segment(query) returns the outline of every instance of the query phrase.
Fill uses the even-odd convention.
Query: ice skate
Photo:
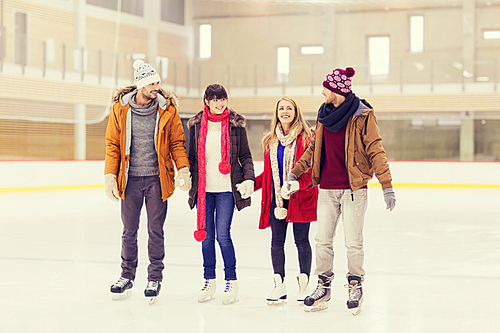
[[[201,290],[197,293],[198,302],[202,303],[203,302],[209,301],[213,299],[216,289],[216,279],[205,279],[204,281],[204,285]]]
[[[112,294],[112,299],[115,300],[119,300],[128,298],[132,296],[132,289],[134,285],[134,281],[132,280],[120,277],[116,283],[115,283],[111,286],[110,290]]]
[[[236,302],[236,300],[238,293],[238,288],[237,281],[235,280],[226,280],[225,283],[225,287],[223,292],[221,296],[222,303],[226,305],[229,304]]]
[[[270,305],[281,304],[285,302],[287,298],[287,288],[285,283],[285,279],[283,276],[283,280],[280,274],[274,274],[274,288],[272,292],[267,299],[267,304]]]
[[[308,286],[309,278],[306,273],[302,273],[297,276],[298,288],[299,286],[299,288],[297,296],[297,301],[301,306],[304,305],[304,300],[307,295],[307,290],[306,290]]]
[[[331,284],[327,277],[319,275],[318,278],[318,283],[316,288],[314,292],[309,296],[304,299],[304,310],[307,312],[319,311],[324,310],[328,308],[328,303],[331,297]]]
[[[347,307],[351,311],[353,315],[358,315],[361,311],[361,309],[363,301],[363,296],[362,285],[358,280],[354,279],[352,279],[349,283],[344,286],[349,289],[348,290],[348,294]]]
[[[144,294],[147,299],[148,297],[148,302],[150,305],[154,304],[158,301],[157,296],[158,298],[161,288],[161,282],[157,281],[148,281],[147,285],[144,291]]]

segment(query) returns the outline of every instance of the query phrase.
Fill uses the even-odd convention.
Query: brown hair
[[[214,84],[207,86],[207,87],[205,91],[203,99],[205,105],[207,100],[218,99],[228,99],[227,91],[226,90],[222,85],[218,84]]]

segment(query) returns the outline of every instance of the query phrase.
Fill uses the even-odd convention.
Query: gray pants
[[[315,274],[326,276],[333,279],[334,275],[333,268],[334,252],[333,241],[336,234],[336,229],[341,216],[344,230],[345,244],[347,251],[348,271],[347,276],[355,276],[360,277],[363,281],[365,273],[363,266],[364,261],[363,236],[364,217],[366,212],[367,204],[367,189],[360,189],[354,192],[350,190],[330,190],[320,189],[318,201],[318,217],[317,226],[318,230],[316,238],[316,267]],[[351,195],[354,194],[354,201]]]
[[[167,212],[167,201],[162,200],[160,180],[158,176],[146,176],[142,177],[129,177],[128,180],[125,193],[125,200],[121,200],[121,216],[124,228],[123,227],[121,258],[122,258],[122,277],[134,280],[138,263],[138,251],[137,240],[141,211],[144,202],[145,202],[147,215],[148,243],[148,253],[150,263],[148,267],[148,281],[162,281],[162,274],[164,267],[163,260],[165,255],[164,236],[164,232],[163,228]]]

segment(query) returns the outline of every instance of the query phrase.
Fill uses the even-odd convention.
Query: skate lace
[[[330,288],[331,287],[327,287],[323,285],[318,285],[317,287],[311,295],[310,297],[315,298],[313,299],[318,299],[324,296],[326,293],[327,291],[325,290]]]
[[[148,281],[148,283],[146,289],[151,289],[156,290],[158,286],[159,283],[156,281]]]
[[[349,300],[358,300],[361,296],[361,289],[363,287],[359,284],[352,285],[350,284],[346,284],[345,287],[348,288],[349,298]]]
[[[231,283],[230,281],[226,281],[226,283],[225,287],[224,292],[229,292],[231,288]]]
[[[115,286],[122,288],[123,287],[131,280],[120,277],[118,281],[115,284]]]
[[[202,291],[204,291],[208,289],[209,287],[210,281],[207,279],[205,279],[205,283],[202,289]]]

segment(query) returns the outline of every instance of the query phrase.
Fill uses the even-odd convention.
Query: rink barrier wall
[[[0,193],[15,192],[104,188],[104,160],[97,160],[75,161],[77,160],[53,161],[28,160],[30,161],[0,161]],[[431,161],[389,161],[393,180],[393,187],[398,188],[467,188],[500,189],[500,162],[479,162]],[[261,174],[263,167],[263,160],[255,160],[255,167],[256,175]],[[380,186],[375,178],[368,183],[369,187],[375,187]]]

